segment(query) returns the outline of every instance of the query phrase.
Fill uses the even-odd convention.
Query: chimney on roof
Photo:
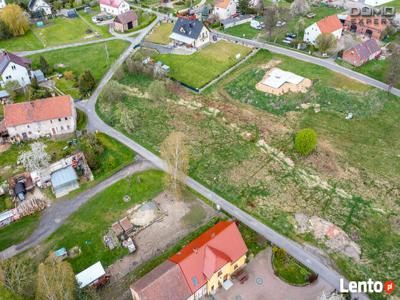
[[[198,248],[193,248],[193,252],[197,254],[198,252]]]

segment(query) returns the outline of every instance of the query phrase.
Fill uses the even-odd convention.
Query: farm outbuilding
[[[79,188],[78,176],[77,175],[73,167],[69,166],[67,167],[59,170],[51,174],[51,181],[53,189],[54,192],[57,198],[63,196],[67,194],[71,191],[76,189]]]

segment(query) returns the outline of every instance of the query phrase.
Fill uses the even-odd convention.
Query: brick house
[[[124,32],[134,28],[138,26],[138,18],[137,14],[134,11],[130,10],[126,12],[121,14],[116,17],[115,18],[113,24],[116,31]]]
[[[364,64],[370,60],[375,59],[380,55],[382,51],[375,39],[370,39],[366,41],[353,47],[348,49],[343,52],[342,59],[352,65],[356,66],[360,66]]]
[[[380,40],[384,38],[386,28],[390,25],[390,21],[385,17],[380,15],[372,16],[350,16],[350,15],[346,17],[344,28],[346,30],[360,34],[362,34],[375,39]]]
[[[69,95],[65,95],[26,102],[10,104],[4,106],[4,119],[2,122],[3,127],[6,131],[10,139],[16,141],[28,139],[34,139],[46,136],[56,136],[75,132],[76,126],[76,112],[73,100]]]
[[[213,295],[219,287],[223,286],[228,289],[233,283],[230,280],[233,273],[245,264],[246,260],[247,247],[239,231],[235,222],[229,221],[221,221],[191,242],[168,260],[131,285],[131,292],[134,300],[151,300],[155,299],[160,300],[196,300],[208,295]]]

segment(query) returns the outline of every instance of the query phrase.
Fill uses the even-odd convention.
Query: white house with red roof
[[[124,13],[130,10],[129,4],[123,0],[100,0],[99,3],[101,12],[107,13],[116,16]]]
[[[216,0],[214,7],[214,14],[221,20],[225,20],[230,18],[236,14],[237,10],[236,11],[237,6],[235,1],[233,0]]]
[[[4,119],[2,122],[2,126],[7,132],[10,139],[15,140],[35,139],[40,137],[49,136],[56,136],[75,132],[76,126],[76,112],[73,100],[69,95],[60,96],[19,103],[9,104],[4,106]]]
[[[31,60],[21,57],[6,51],[3,51],[0,55],[0,77],[2,87],[5,83],[9,81],[18,81],[22,87],[27,85],[31,83],[30,74],[30,70]]]
[[[245,264],[248,249],[243,239],[235,222],[229,221],[221,221],[191,242],[168,260],[134,283],[131,287],[132,296],[134,300],[168,300],[172,299],[193,300],[197,300],[207,295],[214,294],[218,288],[223,287],[227,289],[232,286],[231,275]]]
[[[315,45],[317,37],[322,34],[332,34],[337,40],[342,36],[343,28],[342,24],[339,19],[337,15],[331,15],[320,20],[314,23],[305,29],[304,36],[304,41],[313,45]]]

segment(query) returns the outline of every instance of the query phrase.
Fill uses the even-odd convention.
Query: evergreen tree
[[[79,81],[79,89],[82,94],[86,96],[90,94],[91,90],[92,92],[95,86],[95,80],[93,76],[89,70],[87,70],[80,76]]]
[[[238,5],[238,10],[243,14],[247,14],[251,12],[250,4],[249,0],[239,0]]]
[[[47,74],[51,73],[52,70],[46,59],[42,56],[41,55],[39,60],[40,64],[40,68],[43,73],[47,75]]]

